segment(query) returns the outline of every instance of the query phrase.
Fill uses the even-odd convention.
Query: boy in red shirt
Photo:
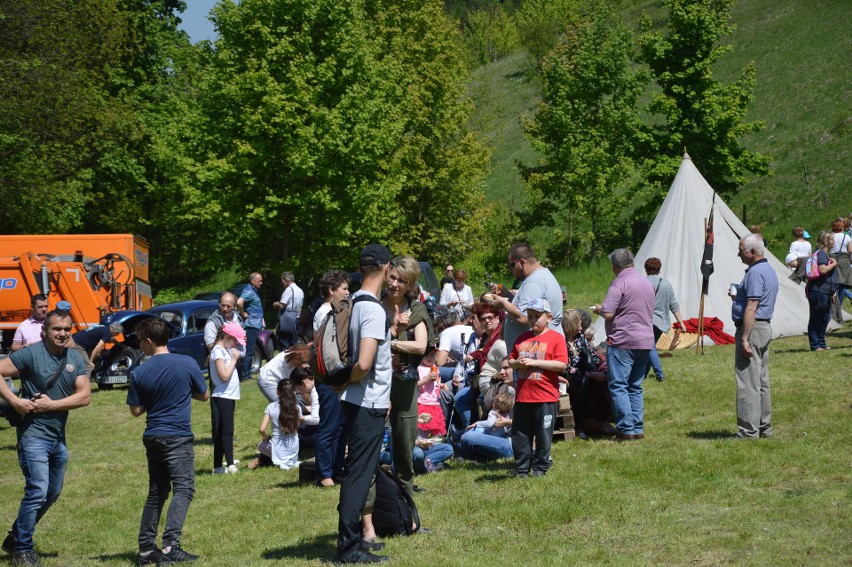
[[[560,393],[558,376],[567,366],[569,360],[565,338],[559,333],[547,327],[552,318],[551,308],[547,300],[537,298],[529,302],[526,311],[531,330],[520,335],[509,357],[509,366],[517,371],[517,390],[512,425],[512,446],[515,462],[515,469],[512,473],[515,477],[544,476],[551,465],[550,454],[554,425]],[[533,439],[535,443],[535,453],[531,452]]]

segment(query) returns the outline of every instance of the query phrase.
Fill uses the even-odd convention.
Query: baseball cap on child
[[[529,301],[526,308],[527,311],[531,311],[530,310],[543,313],[552,313],[550,305],[548,301],[544,299],[540,298],[536,298]]]
[[[246,334],[244,329],[236,321],[232,321],[225,324],[222,328],[223,332],[228,335],[232,337],[236,340],[239,345],[244,346],[246,345]]]

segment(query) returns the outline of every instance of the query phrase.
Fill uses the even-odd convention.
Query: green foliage
[[[127,108],[109,93],[110,69],[119,65],[126,49],[126,38],[121,27],[121,15],[112,4],[88,0],[70,3],[51,0],[0,1],[0,160],[0,199],[4,204],[0,213],[0,232],[63,232],[82,228],[88,204],[96,202],[98,195],[93,190],[101,164],[110,160],[110,148],[125,142],[128,130]]]
[[[514,52],[519,46],[519,36],[517,27],[510,11],[503,3],[494,1],[487,5],[468,13],[464,27],[466,46],[473,61],[478,64],[493,62]]]
[[[521,44],[526,50],[537,68],[546,55],[555,47],[572,16],[576,12],[578,2],[574,0],[526,0],[520,7],[515,17],[516,24]]]
[[[730,10],[733,0],[667,0],[668,15],[664,32],[654,30],[650,18],[644,17],[641,23],[643,34],[640,38],[641,60],[649,66],[662,92],[654,95],[649,112],[663,116],[663,122],[653,128],[654,138],[650,179],[663,184],[669,183],[677,171],[682,151],[687,150],[710,185],[721,194],[732,194],[753,174],[763,175],[768,172],[769,157],[746,149],[742,144],[743,135],[761,130],[765,124],[759,121],[747,122],[745,118],[756,83],[756,65],[751,61],[731,84],[725,85],[714,78],[713,67],[733,48],[729,45],[720,45],[720,40],[735,30],[730,21]]]
[[[642,141],[642,129],[637,110],[637,101],[644,85],[645,77],[630,66],[631,34],[615,18],[605,3],[592,2],[588,11],[569,24],[556,48],[542,62],[543,100],[534,119],[526,123],[527,136],[544,157],[537,166],[523,168],[530,190],[530,200],[527,207],[530,223],[546,227],[568,227],[553,235],[551,259],[560,263],[581,257],[575,242],[591,242],[590,256],[595,257],[599,243],[620,236],[621,214],[628,199],[640,184],[635,161],[636,148]],[[582,233],[589,230],[587,239]]]

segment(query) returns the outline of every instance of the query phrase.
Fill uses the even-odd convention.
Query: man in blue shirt
[[[33,537],[36,524],[59,497],[62,490],[68,458],[68,453],[65,441],[65,427],[69,410],[85,407],[90,403],[90,385],[85,373],[85,361],[80,353],[68,347],[72,328],[72,318],[66,310],[54,310],[45,315],[42,341],[12,353],[10,357],[0,360],[0,376],[20,376],[23,396],[19,398],[10,391],[4,380],[0,380],[0,396],[22,417],[17,427],[17,451],[19,463],[26,483],[17,518],[2,545],[3,550],[13,554],[12,565],[41,565],[34,547]]]
[[[237,302],[237,306],[243,319],[243,325],[246,332],[246,354],[244,358],[242,380],[250,378],[251,369],[254,347],[260,332],[263,328],[263,311],[262,302],[258,292],[263,282],[261,273],[255,272],[249,275],[249,283],[242,292]]]
[[[768,356],[768,348],[771,338],[771,321],[778,291],[777,275],[764,257],[765,251],[762,236],[755,234],[749,234],[739,241],[738,255],[748,267],[742,281],[733,297],[732,316],[736,329],[735,369],[737,390],[736,400],[738,429],[737,438],[772,437]]]
[[[196,362],[190,356],[169,353],[167,345],[170,335],[167,325],[161,318],[150,318],[135,327],[141,350],[152,358],[132,371],[127,398],[131,414],[136,417],[147,413],[146,429],[143,435],[143,443],[146,449],[149,477],[148,496],[143,509],[138,542],[140,547],[136,565],[152,565],[191,561],[199,557],[180,549],[180,539],[187,512],[195,492],[193,434],[191,428],[191,399],[205,401],[209,399],[209,391]],[[156,547],[157,528],[169,492],[173,494],[162,537],[162,551]]]

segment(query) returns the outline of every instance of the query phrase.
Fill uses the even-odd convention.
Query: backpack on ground
[[[379,466],[376,473],[376,495],[373,513],[373,522],[377,536],[386,537],[398,535],[410,535],[420,529],[420,520],[415,503],[396,476]]]
[[[356,298],[346,298],[338,302],[331,302],[331,309],[316,332],[311,346],[310,361],[311,372],[316,381],[335,387],[348,382],[354,364],[351,358],[352,354],[349,345],[349,334],[351,314],[355,304],[362,301],[380,302],[370,295],[361,295]]]
[[[812,281],[817,279],[821,277],[818,268],[818,256],[819,250],[808,257],[805,270],[808,281]]]

